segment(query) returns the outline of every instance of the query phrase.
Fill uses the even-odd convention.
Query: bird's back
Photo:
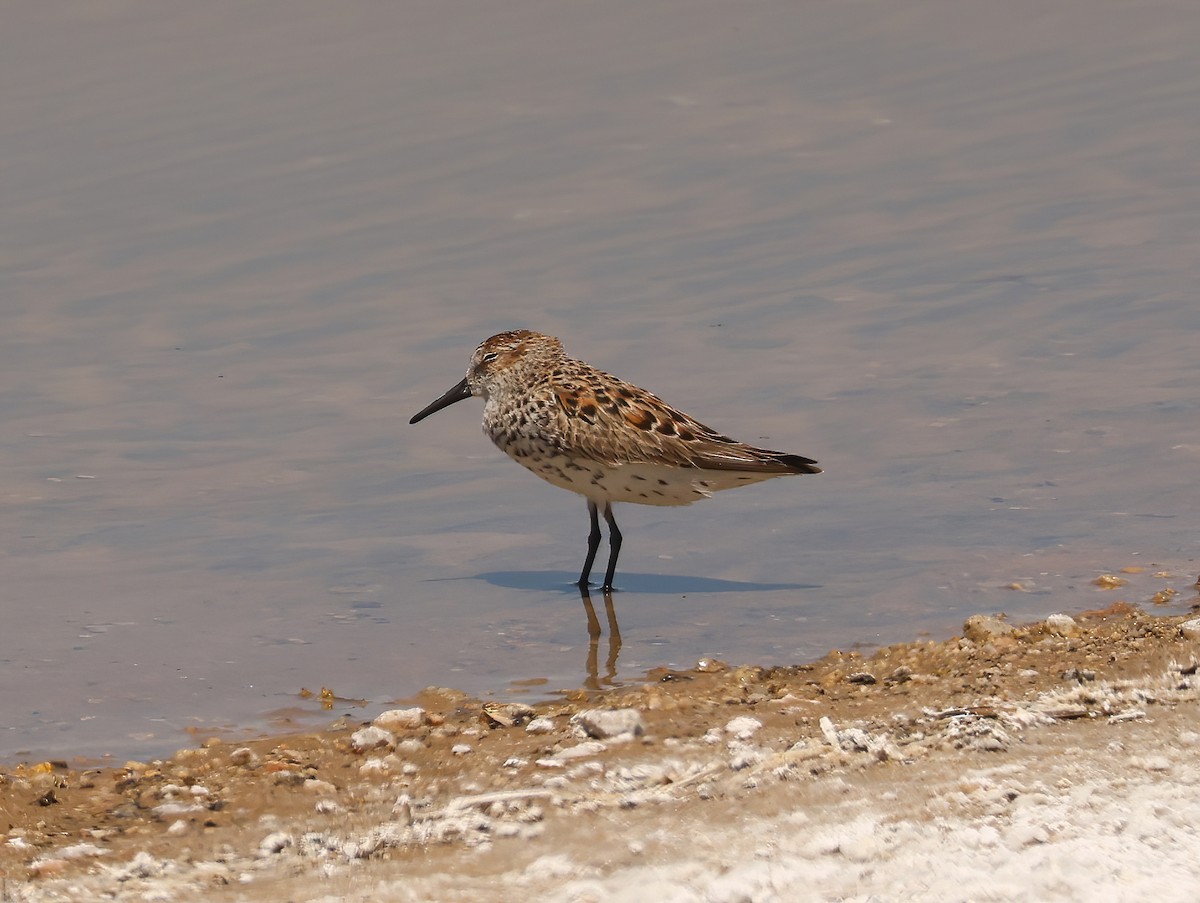
[[[519,463],[551,482],[599,501],[621,501],[655,505],[685,505],[722,490],[785,475],[821,472],[811,459],[741,443],[706,426],[647,391],[565,355],[514,391],[490,399],[485,408],[484,429],[497,445]]]

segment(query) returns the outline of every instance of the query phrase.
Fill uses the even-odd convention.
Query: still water
[[[795,662],[835,649],[953,633],[975,611],[1007,611],[1015,620],[1179,590],[1170,612],[1195,599],[1200,413],[1200,8],[1189,2],[843,2],[512,4],[97,3],[10,5],[0,57],[0,474],[0,758],[156,754],[222,730],[259,730],[285,713],[361,715],[432,684],[525,699],[716,656],[739,662]],[[588,613],[573,589],[588,527],[584,502],[515,467],[479,433],[480,404],[468,401],[412,427],[407,418],[460,377],[477,342],[515,326],[559,335],[570,353],[646,387],[725,433],[820,460],[827,473],[749,487],[685,509],[620,508],[625,541],[613,611],[622,642],[617,656],[601,599],[591,648]],[[296,694],[323,687],[369,704],[325,714]],[[1106,593],[1090,584],[1099,573],[1140,566],[1127,587]]]

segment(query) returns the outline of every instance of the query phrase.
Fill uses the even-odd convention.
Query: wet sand
[[[1192,900],[1200,871],[1194,852],[1200,840],[1200,617],[1157,616],[1118,601],[1105,608],[1016,627],[991,615],[970,619],[961,638],[893,645],[868,656],[837,651],[807,665],[765,667],[706,660],[686,672],[659,669],[635,687],[586,692],[535,707],[484,702],[439,688],[368,723],[344,718],[326,730],[230,743],[215,738],[169,759],[96,769],[32,763],[0,772],[0,812],[10,826],[0,854],[6,900],[156,899],[271,900],[638,900],[905,899]]]

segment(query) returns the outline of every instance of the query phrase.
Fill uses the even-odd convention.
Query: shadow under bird
[[[686,505],[719,491],[786,475],[821,473],[814,459],[756,447],[722,435],[646,391],[566,355],[559,339],[524,329],[494,334],[475,350],[465,378],[409,420],[414,424],[441,409],[476,395],[484,398],[483,430],[506,455],[552,484],[585,496],[590,519],[587,554],[577,586],[586,590],[601,538],[598,515],[602,511],[609,528],[610,555],[602,589],[611,590],[622,539],[612,512],[613,502],[666,506]]]

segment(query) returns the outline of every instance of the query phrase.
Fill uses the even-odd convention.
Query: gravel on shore
[[[87,771],[40,763],[0,768],[0,806],[6,837],[0,848],[0,900],[448,900],[491,899],[720,901],[929,899],[952,900],[1194,900],[1200,872],[1200,622],[1193,616],[1162,617],[1122,604],[1018,627],[988,615],[967,620],[962,638],[892,645],[869,656],[835,651],[811,664],[770,668],[703,661],[687,672],[657,670],[636,686],[577,694],[539,705],[486,703],[440,688],[368,722],[238,744],[213,740],[164,760]]]

